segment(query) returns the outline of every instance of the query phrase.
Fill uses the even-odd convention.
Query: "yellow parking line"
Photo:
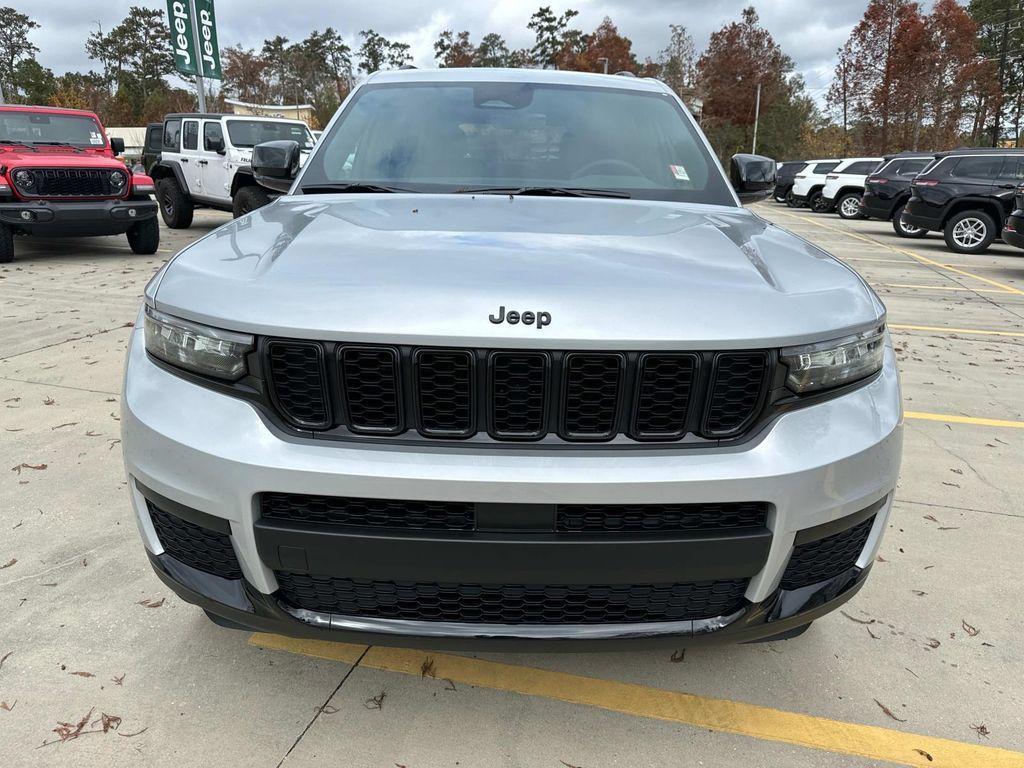
[[[933,260],[909,250],[892,246],[861,234],[846,230],[806,217],[779,211],[782,215],[798,219],[823,228],[866,242],[883,247],[893,252],[907,255],[921,263],[951,271],[983,282],[1017,295],[1024,295],[1024,290],[954,267]]]
[[[877,283],[877,287],[896,288],[902,288],[924,290],[957,291],[975,293],[1002,294],[1010,293],[1009,291],[993,289],[979,289],[968,286],[945,286],[922,284],[899,284]]]
[[[1004,331],[1000,331],[980,329],[969,329],[933,326],[886,324],[890,330],[905,331],[915,331],[936,332],[944,334],[985,335],[1004,337],[1024,337],[1024,332]]]
[[[973,425],[1024,429],[1024,421],[1006,420],[972,417],[949,414],[943,414],[909,411],[904,411],[904,417],[910,419]]]
[[[1024,753],[836,720],[723,699],[709,698],[687,693],[458,656],[405,649],[357,646],[320,641],[298,640],[260,633],[252,635],[249,642],[257,647],[299,653],[318,658],[331,659],[383,671],[422,677],[426,668],[434,678],[472,686],[545,698],[636,716],[687,725],[903,765],[937,768],[1024,768]]]

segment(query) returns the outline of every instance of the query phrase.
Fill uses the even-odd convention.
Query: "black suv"
[[[905,237],[918,238],[927,235],[927,229],[910,225],[902,221],[901,217],[906,203],[910,199],[911,181],[935,159],[934,153],[904,152],[898,154],[886,155],[880,168],[867,177],[861,204],[861,211],[867,218],[891,221],[896,234]]]
[[[947,246],[957,253],[975,254],[985,252],[999,234],[1013,207],[1014,190],[1024,179],[1024,149],[977,148],[954,150],[937,154],[934,163],[929,166],[911,183],[911,195],[901,219],[909,226],[943,232]]]
[[[1005,242],[1018,248],[1024,249],[1024,182],[1017,188],[1015,198],[1014,209],[1006,221],[1003,230],[1002,237]]]
[[[804,161],[787,161],[780,164],[776,172],[776,184],[773,191],[773,196],[774,200],[780,203],[786,202],[787,197],[792,188],[795,176],[808,164]]]

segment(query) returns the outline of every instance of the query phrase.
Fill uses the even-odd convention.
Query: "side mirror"
[[[226,153],[225,145],[223,137],[212,137],[205,140],[206,148],[217,153],[222,155]]]
[[[125,150],[125,144],[123,138],[117,137],[110,137],[110,148],[113,154],[116,156],[124,154]]]
[[[767,197],[772,191],[775,185],[776,173],[776,161],[770,158],[751,154],[737,154],[732,156],[730,164],[730,181],[737,195],[744,204],[758,201]]]
[[[271,190],[287,193],[298,173],[301,155],[299,144],[291,140],[278,140],[258,144],[253,149],[251,161],[254,177],[259,184]]]

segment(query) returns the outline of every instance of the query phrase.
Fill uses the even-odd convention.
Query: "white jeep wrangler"
[[[168,227],[176,229],[188,228],[192,223],[194,208],[201,207],[232,211],[235,218],[267,204],[275,194],[254,180],[250,164],[252,149],[256,144],[273,140],[294,140],[299,144],[303,161],[316,142],[309,128],[303,121],[266,117],[200,113],[175,113],[164,116],[160,160],[151,167],[162,217]]]

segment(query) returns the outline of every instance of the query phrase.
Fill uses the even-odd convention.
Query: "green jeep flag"
[[[222,74],[217,41],[214,5],[214,0],[167,0],[167,4],[171,46],[176,70],[185,75],[198,75],[214,79],[222,79]],[[198,41],[195,34],[194,30],[198,30]],[[195,26],[193,26],[193,14],[195,14]]]

